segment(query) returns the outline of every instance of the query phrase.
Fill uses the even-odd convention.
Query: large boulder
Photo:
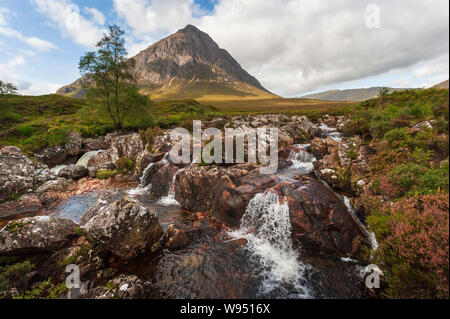
[[[69,179],[78,180],[88,175],[88,170],[83,166],[76,165],[72,165],[62,169],[58,174],[58,176],[64,178]]]
[[[31,192],[33,188],[55,177],[49,170],[48,167],[40,164],[36,164],[28,158],[24,156],[19,148],[12,146],[8,146],[0,149],[0,201],[8,200],[11,196]]]
[[[159,240],[163,232],[156,215],[143,206],[137,201],[128,197],[124,197],[108,206],[100,207],[98,212],[87,221],[85,217],[81,219],[81,227],[86,233],[103,246],[117,256],[125,260],[131,259],[146,251],[150,247]]]
[[[256,165],[248,164],[241,164],[229,167],[207,166],[190,166],[177,175],[175,183],[175,189],[176,199],[185,210],[197,212],[211,212],[219,221],[228,223],[232,225],[237,225],[244,212],[248,202],[258,193],[262,192],[266,189],[273,186],[279,181],[277,177],[273,175],[260,175]]]
[[[41,207],[42,203],[40,198],[34,194],[26,194],[22,196],[16,201],[11,201],[0,204],[0,218],[4,218],[15,215],[23,213],[27,213],[34,212],[38,211]]]
[[[73,221],[46,216],[37,216],[39,217],[26,218],[16,221],[9,222],[0,232],[0,255],[17,255],[40,252],[47,251],[54,251],[60,249],[70,241],[76,234],[77,225]]]
[[[357,219],[348,209],[340,198],[328,187],[319,181],[311,177],[305,176],[297,176],[298,182],[290,183],[282,183],[270,190],[286,200],[288,204],[292,228],[292,234],[295,242],[308,252],[320,251],[326,254],[330,254],[342,257],[348,257],[359,260],[363,260],[363,247],[370,244],[365,231],[360,223]]]

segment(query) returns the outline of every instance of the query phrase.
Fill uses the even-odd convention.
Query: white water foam
[[[283,289],[282,285],[287,285],[293,288],[294,293],[289,293],[289,296],[297,298],[306,298],[311,297],[309,290],[305,285],[304,272],[309,267],[298,260],[298,253],[293,247],[291,236],[291,224],[289,214],[289,208],[287,203],[280,203],[280,199],[278,195],[271,192],[264,192],[266,193],[257,194],[249,203],[245,213],[241,220],[240,228],[236,231],[229,233],[234,238],[244,238],[248,240],[247,248],[251,254],[255,256],[261,268],[257,270],[262,275],[262,293],[267,294],[277,289]]]
[[[304,171],[305,173],[309,173],[310,172],[314,169],[313,162],[316,160],[312,153],[307,152],[303,150],[299,151],[301,152],[291,152],[288,158],[288,160],[292,161],[293,164],[290,169],[298,169]]]
[[[180,173],[184,171],[184,169],[179,169],[173,177],[170,185],[168,195],[163,197],[159,200],[157,204],[163,206],[180,206],[180,204],[175,198],[176,193],[175,192],[175,184],[176,178]]]

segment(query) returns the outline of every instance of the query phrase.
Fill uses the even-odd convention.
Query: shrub
[[[119,170],[98,170],[96,174],[96,178],[104,180],[104,179],[108,179],[112,178],[121,173]]]
[[[31,126],[27,125],[24,125],[17,128],[17,132],[23,136],[28,137],[32,136],[35,131],[35,128]]]
[[[25,275],[33,270],[35,266],[31,264],[29,260],[27,260],[21,263],[17,263],[10,265],[0,266],[0,291],[9,291],[9,289],[13,287],[20,288],[24,288],[27,283],[27,279]]]
[[[132,159],[125,157],[118,159],[117,162],[115,164],[116,166],[119,170],[128,172],[133,170],[135,165],[135,163]]]
[[[59,299],[63,297],[63,296],[68,290],[67,286],[63,283],[54,285],[49,278],[47,281],[45,281],[39,286],[31,290],[27,291],[21,295],[14,299]]]
[[[367,221],[370,227],[377,233],[377,238],[382,241],[374,256],[376,261],[382,268],[388,282],[388,296],[396,298],[449,298],[449,202],[448,193],[409,198],[404,198],[387,208],[385,212],[379,212],[370,216]]]

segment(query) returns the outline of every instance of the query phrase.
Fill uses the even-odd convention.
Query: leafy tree
[[[388,95],[389,93],[389,88],[385,87],[381,87],[379,90],[379,97],[384,97]]]
[[[5,82],[4,82],[0,80],[0,95],[16,95],[18,91],[17,87],[11,83]]]
[[[93,81],[87,81],[86,85],[88,89],[87,97],[93,104],[104,108],[111,119],[116,130],[123,129],[125,120],[130,114],[135,113],[148,105],[149,101],[148,97],[140,94],[132,71],[135,65],[135,60],[131,58],[127,58],[127,51],[125,48],[124,31],[117,26],[109,26],[109,33],[103,35],[103,38],[97,43],[97,52],[89,52],[80,59],[79,66],[80,72],[84,75],[89,75]]]

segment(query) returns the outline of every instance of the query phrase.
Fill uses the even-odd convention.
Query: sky
[[[85,52],[92,51],[108,25],[117,24],[126,31],[127,48],[131,57],[160,39],[173,33],[191,23],[208,34],[269,90],[284,97],[292,97],[332,89],[343,89],[378,86],[403,87],[427,87],[449,79],[449,0],[215,0],[0,0],[0,79],[17,85],[21,94],[34,95],[53,93],[62,86],[71,83],[79,77],[78,61]]]

